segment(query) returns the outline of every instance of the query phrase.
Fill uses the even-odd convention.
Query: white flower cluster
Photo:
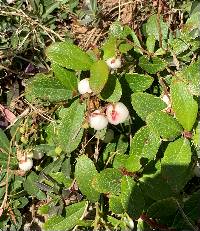
[[[37,160],[41,159],[44,155],[43,153],[38,153],[38,152],[36,153],[35,151],[34,155],[31,151],[27,156],[24,156],[19,159],[19,169],[25,171],[29,171],[33,166],[33,162],[32,158],[36,159]]]
[[[91,115],[90,114],[89,121],[90,127],[96,129],[94,130],[99,130],[103,129],[107,127],[108,123],[115,125],[117,125],[124,122],[128,119],[129,115],[129,112],[126,106],[121,102],[116,102],[118,103],[110,104],[106,107],[106,111],[105,114],[100,112],[99,110],[94,111]]]

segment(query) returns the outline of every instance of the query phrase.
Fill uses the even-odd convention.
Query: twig
[[[121,0],[118,0],[118,21],[120,21],[121,15]]]
[[[33,19],[22,11],[23,10],[18,10],[14,8],[10,7],[9,8],[13,10],[15,10],[10,12],[6,11],[2,11],[1,10],[0,15],[5,16],[17,16],[22,17],[28,21],[26,22],[29,22],[32,26],[36,26],[35,25],[39,27],[45,31],[50,38],[54,41],[55,41],[53,37],[48,34],[50,33],[56,36],[59,40],[64,41],[64,40],[61,36],[51,29],[41,24],[35,20]]]
[[[5,192],[4,197],[2,203],[0,207],[0,209],[4,209],[6,206],[8,195],[9,178],[10,166],[11,156],[12,148],[12,144],[19,129],[19,127],[18,127],[15,132],[12,138],[11,138],[9,150],[8,155],[8,157],[6,171],[7,175],[6,173],[5,186]]]
[[[159,45],[161,49],[162,47],[162,34],[160,22],[160,18],[161,8],[161,4],[162,0],[159,0],[158,11],[157,18],[157,22],[159,34]]]
[[[0,64],[0,69],[5,69],[7,71],[11,72],[15,74],[19,74],[19,73],[11,69]]]

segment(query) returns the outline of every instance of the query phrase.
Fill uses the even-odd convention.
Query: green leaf
[[[152,74],[156,74],[156,73],[164,70],[167,66],[167,62],[163,60],[160,58],[156,57],[152,57],[151,61],[150,59],[149,61],[148,57],[142,56],[139,59],[139,63],[138,65],[143,69],[149,73]]]
[[[31,172],[27,177],[24,183],[24,188],[28,194],[35,197],[40,200],[42,200],[46,199],[46,197],[45,193],[40,190],[36,184],[36,183],[38,180],[38,176],[35,172]]]
[[[120,150],[118,151],[117,151],[115,156],[114,157],[113,164],[113,168],[119,169],[124,168],[129,157],[129,155],[122,153],[124,152],[120,153],[121,150]]]
[[[152,53],[154,52],[155,47],[156,39],[154,35],[151,35],[147,37],[146,44],[147,50]]]
[[[153,35],[156,39],[157,40],[159,41],[160,34],[160,30],[161,32],[162,39],[166,39],[168,36],[168,27],[166,23],[164,23],[162,17],[160,17],[160,22],[158,16],[158,15],[155,14],[150,17],[149,18],[146,24],[145,25],[146,32],[148,36],[149,36]],[[159,25],[160,23],[160,27]]]
[[[190,94],[198,95],[199,97],[200,93],[200,71],[199,73],[200,60],[198,60],[190,65],[185,69],[181,72],[181,76],[187,81],[189,90],[192,93]]]
[[[110,36],[105,43],[102,48],[103,52],[104,52],[103,59],[106,60],[115,56],[116,55],[117,43],[117,38],[112,36]]]
[[[120,186],[122,174],[116,169],[111,168],[107,168],[99,173],[93,180],[92,185],[98,192],[104,193],[115,194],[119,194],[120,192]]]
[[[148,127],[142,127],[134,136],[132,140],[131,141],[130,150],[129,154],[130,156],[127,161],[126,165],[126,169],[129,171],[133,172],[139,170],[141,167],[141,161],[142,163],[144,162],[146,163],[150,160],[155,158],[161,142],[159,136],[157,136],[150,131]],[[146,160],[141,160],[141,158],[144,159]]]
[[[60,184],[63,184],[66,188],[67,186],[67,188],[71,186],[72,182],[72,179],[69,178],[65,176],[66,175],[62,172],[54,172],[56,173],[51,173],[50,176],[56,181]]]
[[[160,174],[159,171],[158,173],[154,175],[151,177],[143,176],[145,177],[140,178],[140,180],[139,184],[143,193],[147,196],[154,200],[160,200],[165,199],[174,195],[175,194],[172,190],[168,183],[165,180]]]
[[[144,198],[140,189],[138,185],[132,178],[128,176],[124,176],[122,179],[121,186],[121,201],[125,211],[127,212],[129,216],[134,218],[135,219],[140,218],[138,217],[142,214],[145,204]]]
[[[142,51],[141,45],[139,39],[138,39],[136,34],[135,33],[130,27],[126,25],[125,27],[124,25],[124,32],[126,35],[126,36],[130,35],[132,38],[133,42],[134,46],[133,44],[135,52],[142,54],[143,54]]]
[[[48,76],[44,74],[36,74],[36,75],[32,81],[27,85],[26,90],[26,94],[29,96],[31,96],[31,99],[39,98],[43,100],[47,100],[51,102],[55,102],[67,100],[71,98],[72,98],[72,91],[68,89],[57,79],[51,76]]]
[[[91,201],[92,202],[98,201],[100,194],[95,190],[96,189],[91,187],[92,181],[93,179],[98,173],[94,165],[93,161],[86,156],[87,155],[81,155],[77,160],[75,171],[75,176],[80,190],[85,196],[86,194],[87,199]]]
[[[1,128],[0,129],[0,151],[4,151],[9,152],[10,148],[10,143],[7,137]]]
[[[77,148],[82,138],[83,132],[82,124],[84,119],[85,104],[80,104],[78,99],[71,104],[69,108],[65,108],[60,114],[61,118],[60,124],[58,125],[58,129],[57,134],[55,134],[57,137],[58,143],[62,149],[68,153],[70,153]]]
[[[118,76],[112,75],[110,75],[107,82],[104,87],[102,91],[101,90],[101,95],[102,99],[108,102],[118,102],[120,99],[122,94],[122,90],[121,85],[117,77]]]
[[[50,218],[46,221],[43,227],[43,228],[48,231],[56,230],[63,231],[72,229],[75,225],[77,225],[83,214],[86,208],[87,202],[83,201],[68,206],[66,209],[66,218],[59,216],[57,216],[57,215]]]
[[[172,140],[174,139],[181,134],[183,130],[180,124],[178,123],[176,119],[164,112],[154,112],[148,116],[146,122],[152,132],[159,136],[163,139]]]
[[[131,73],[133,74],[126,74],[125,77],[126,80],[129,85],[129,86],[133,92],[137,92],[144,91],[150,87],[154,80],[151,76],[147,75],[140,74],[136,73]]]
[[[129,43],[122,43],[118,46],[120,47],[118,48],[121,53],[126,53],[131,50],[134,46],[133,44]]]
[[[83,51],[77,46],[73,44],[70,42],[56,42],[49,46],[46,51],[47,56],[52,62],[64,67],[67,68],[75,70],[89,70],[92,64],[92,61],[88,54]]]
[[[190,143],[187,139],[179,138],[179,139],[174,141],[174,142],[169,143],[169,144],[164,154],[164,156],[161,161],[161,173],[168,183],[172,188],[174,190],[178,192],[179,191],[183,188],[187,181],[190,177],[189,170],[189,165],[191,161],[191,157],[192,155],[191,150]]]
[[[160,98],[150,94],[146,93],[136,93],[132,94],[132,105],[134,109],[140,117],[144,120],[146,120],[146,117],[153,112],[159,112],[167,107],[166,106],[166,105]]]
[[[192,194],[189,199],[185,201],[183,209],[184,214],[193,226],[195,226],[195,222],[196,224],[200,216],[200,190],[198,190],[198,191]],[[191,229],[191,226],[188,226],[188,223],[185,218],[181,212],[180,210],[179,212],[176,216],[174,221],[173,226],[174,227],[180,230],[187,229]],[[196,229],[197,230],[198,230],[197,226]]]
[[[178,55],[185,51],[189,48],[190,44],[189,44],[185,41],[181,40],[183,39],[177,38],[175,39],[173,39],[170,43],[172,49],[174,54]]]
[[[90,78],[89,80],[91,89],[97,94],[101,92],[105,85],[108,79],[109,71],[107,64],[102,60],[100,60],[96,62],[91,66],[90,73]]]
[[[198,23],[200,18],[200,14],[199,12],[195,12],[197,13],[192,14],[187,20],[184,26],[183,31],[183,32],[187,32],[188,33],[195,29],[198,29],[198,35],[199,33],[199,23]]]
[[[193,135],[192,139],[196,147],[200,147],[200,122],[198,122],[198,124]]]
[[[170,87],[171,89],[170,94],[171,92],[172,107],[175,113],[175,115],[177,119],[186,131],[190,131],[192,128],[196,120],[197,116],[198,108],[198,104],[193,98],[189,91],[186,83],[178,81],[173,81]]]
[[[118,38],[123,38],[127,35],[124,33],[123,27],[119,21],[116,21],[112,23],[109,29],[109,31],[110,35],[115,37]]]
[[[159,218],[170,216],[176,213],[176,212],[178,208],[176,201],[172,196],[171,198],[167,198],[162,200],[157,201],[150,206],[147,211],[147,215],[152,218],[158,219]]]
[[[56,64],[54,64],[53,63],[52,68],[56,77],[63,85],[67,90],[71,90],[72,92],[76,90],[77,88],[77,78],[75,72],[71,70],[68,70]]]
[[[111,213],[120,214],[124,213],[124,209],[121,202],[121,196],[114,196],[112,195],[109,199],[109,210],[113,212]]]

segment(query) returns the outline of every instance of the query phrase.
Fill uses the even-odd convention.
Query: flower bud
[[[101,111],[97,110],[95,111],[90,115],[89,119],[89,123],[90,127],[95,129],[96,130],[100,130],[106,128],[108,124],[108,120],[104,115],[100,114],[100,112]]]
[[[107,107],[106,111],[106,115],[108,119],[109,123],[113,124],[114,125],[119,125],[117,124],[125,122],[128,118],[129,116],[129,112],[127,108],[123,103],[119,102],[118,102],[114,104],[109,104]]]
[[[92,93],[92,91],[89,84],[89,78],[86,78],[82,80],[78,83],[78,90],[80,94],[91,93]]]
[[[108,59],[107,58],[106,62],[109,68],[112,69],[116,69],[121,68],[121,60],[122,59],[113,57]]]
[[[33,166],[33,160],[29,158],[25,159],[27,160],[20,160],[19,163],[19,168],[24,171],[29,171]]]

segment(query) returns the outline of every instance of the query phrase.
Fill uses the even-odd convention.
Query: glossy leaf
[[[176,200],[172,197],[170,198],[169,198],[157,201],[150,206],[147,211],[147,215],[152,218],[160,218],[169,216],[175,214],[178,208]]]
[[[133,45],[135,52],[142,54],[143,54],[142,51],[140,42],[136,34],[130,27],[126,25],[124,28],[124,32],[126,35],[130,35],[133,41]]]
[[[166,23],[162,21],[164,20],[162,18],[161,16],[159,21],[159,16],[155,14],[150,17],[149,18],[146,24],[145,25],[146,32],[148,36],[152,36],[151,35],[155,36],[155,37],[159,42],[160,35],[160,31],[161,33],[162,39],[166,39],[168,35],[168,27]]]
[[[44,227],[43,225],[44,230],[50,231],[55,230],[59,230],[61,231],[68,230],[72,229],[75,225],[77,225],[83,214],[86,208],[87,203],[84,201],[82,201],[68,206],[66,209],[66,217],[58,216],[57,215],[50,218],[45,222]]]
[[[151,74],[156,74],[156,73],[164,70],[167,66],[167,62],[165,61],[160,58],[156,57],[154,57],[150,60],[146,57],[145,56],[141,56],[139,59],[139,66],[146,71]]]
[[[181,126],[176,119],[164,112],[154,112],[148,116],[146,121],[148,126],[149,126],[150,130],[158,136],[159,136],[163,139],[172,140],[174,139],[181,134],[183,130]]]
[[[109,210],[116,214],[120,214],[124,213],[124,209],[121,202],[121,196],[111,196],[109,200]]]
[[[132,178],[128,176],[124,176],[122,179],[121,186],[121,201],[125,211],[127,212],[130,217],[137,218],[141,215],[145,205],[145,201],[144,200],[143,195],[138,185]]]
[[[101,92],[101,95],[102,99],[108,102],[118,102],[120,99],[122,94],[122,90],[121,85],[117,77],[118,76],[112,75],[110,76],[109,76],[108,80],[103,89]]]
[[[91,201],[92,202],[98,201],[98,199],[100,195],[95,189],[96,188],[91,187],[92,181],[93,179],[98,173],[91,159],[90,159],[85,155],[81,155],[77,160],[75,171],[75,175],[78,185],[79,188],[82,193],[82,194],[86,195],[87,199]]]
[[[7,137],[2,129],[0,127],[0,151],[4,151],[9,152],[10,147],[10,143]]]
[[[56,136],[57,136],[58,144],[60,145],[61,149],[69,153],[76,149],[80,142],[82,138],[83,132],[82,124],[84,119],[85,104],[80,104],[78,100],[77,100],[71,104],[69,108],[65,108],[62,112],[62,114],[60,111],[60,119],[61,119],[60,123],[57,128],[58,130]]]
[[[136,93],[132,94],[132,105],[134,109],[140,117],[144,120],[146,120],[146,117],[153,112],[159,112],[167,107],[166,106],[166,105],[160,98],[150,94],[146,93]]]
[[[143,163],[143,162],[147,163],[150,160],[155,158],[161,142],[159,136],[157,136],[150,131],[148,127],[142,127],[134,136],[131,141],[129,156],[130,156],[127,161],[126,164],[126,169],[132,172],[139,170],[141,166],[141,162]],[[141,158],[146,160],[141,161],[141,159]]]
[[[174,141],[174,142],[169,143],[169,144],[164,154],[164,156],[161,161],[161,173],[168,183],[173,189],[173,190],[180,191],[184,186],[187,181],[190,177],[189,171],[189,165],[191,161],[191,157],[192,155],[191,150],[190,143],[187,139],[179,138],[179,139]]]
[[[66,89],[71,90],[72,92],[76,90],[77,88],[77,78],[75,72],[71,70],[68,70],[56,64],[53,64],[52,67],[53,70],[56,78],[64,85]]]
[[[115,195],[120,193],[120,186],[122,174],[116,169],[111,168],[107,168],[99,173],[93,180],[92,185],[98,192],[104,193],[115,194]]]
[[[151,76],[147,75],[140,74],[136,73],[131,73],[133,74],[127,74],[126,73],[125,78],[129,86],[133,92],[137,92],[144,91],[150,87],[154,80]]]
[[[34,100],[35,98],[39,98],[43,100],[46,100],[51,102],[55,102],[67,100],[71,98],[72,98],[72,91],[68,89],[57,79],[51,76],[48,76],[44,74],[37,74],[34,78],[27,86],[26,90],[26,94],[32,98]]]
[[[178,55],[185,51],[189,48],[190,44],[185,41],[181,40],[183,39],[177,38],[175,39],[173,39],[170,44],[170,45],[172,49],[174,54]]]
[[[177,119],[186,131],[190,131],[192,128],[195,122],[197,117],[198,107],[198,103],[194,100],[192,95],[190,93],[186,84],[186,83],[178,81],[173,81],[171,85],[171,93],[172,107],[175,113],[175,115]]]
[[[54,43],[47,48],[46,52],[47,56],[52,62],[69,69],[78,70],[89,70],[92,64],[92,60],[90,58],[88,54],[83,51],[77,46],[73,44],[70,42],[56,42],[58,43]]]
[[[198,229],[195,225],[197,222],[200,216],[200,190],[197,190],[199,191],[193,193],[189,198],[190,199],[186,200],[182,209],[183,209],[184,214],[193,226],[194,227],[195,227],[197,231]],[[188,223],[180,210],[179,212],[176,216],[173,225],[173,227],[177,228],[181,230],[186,229],[190,229],[191,231],[191,226],[188,225]]]
[[[151,35],[147,37],[146,44],[147,50],[152,53],[154,52],[156,40],[154,35]]]
[[[113,36],[109,37],[103,46],[102,49],[104,53],[103,57],[105,61],[106,60],[109,58],[111,58],[115,56],[116,55],[117,43],[117,38],[115,37],[111,37]]]
[[[195,133],[194,131],[193,135],[192,139],[196,147],[200,147],[200,122],[198,122],[198,124],[196,128],[195,129]]]
[[[121,43],[119,46],[119,51],[122,53],[126,53],[131,50],[134,46],[133,44],[129,43]]]
[[[35,197],[40,200],[45,200],[46,198],[46,197],[45,193],[40,190],[36,184],[36,183],[38,180],[38,176],[35,172],[31,172],[27,177],[24,183],[24,188],[27,193],[32,196]]]
[[[151,177],[145,176],[141,178],[139,184],[143,193],[147,196],[154,200],[160,200],[165,199],[174,195],[175,195],[168,183],[167,183],[163,177],[162,178],[159,172],[157,173],[159,174],[154,175]]]
[[[199,69],[200,65],[200,60],[198,60],[190,65],[181,72],[181,76],[187,81],[189,90],[191,93],[192,94],[196,95],[200,95],[200,73]]]
[[[90,73],[90,78],[89,80],[91,89],[97,94],[101,92],[105,85],[108,79],[109,71],[107,64],[102,60],[100,60],[96,62],[91,66]]]

